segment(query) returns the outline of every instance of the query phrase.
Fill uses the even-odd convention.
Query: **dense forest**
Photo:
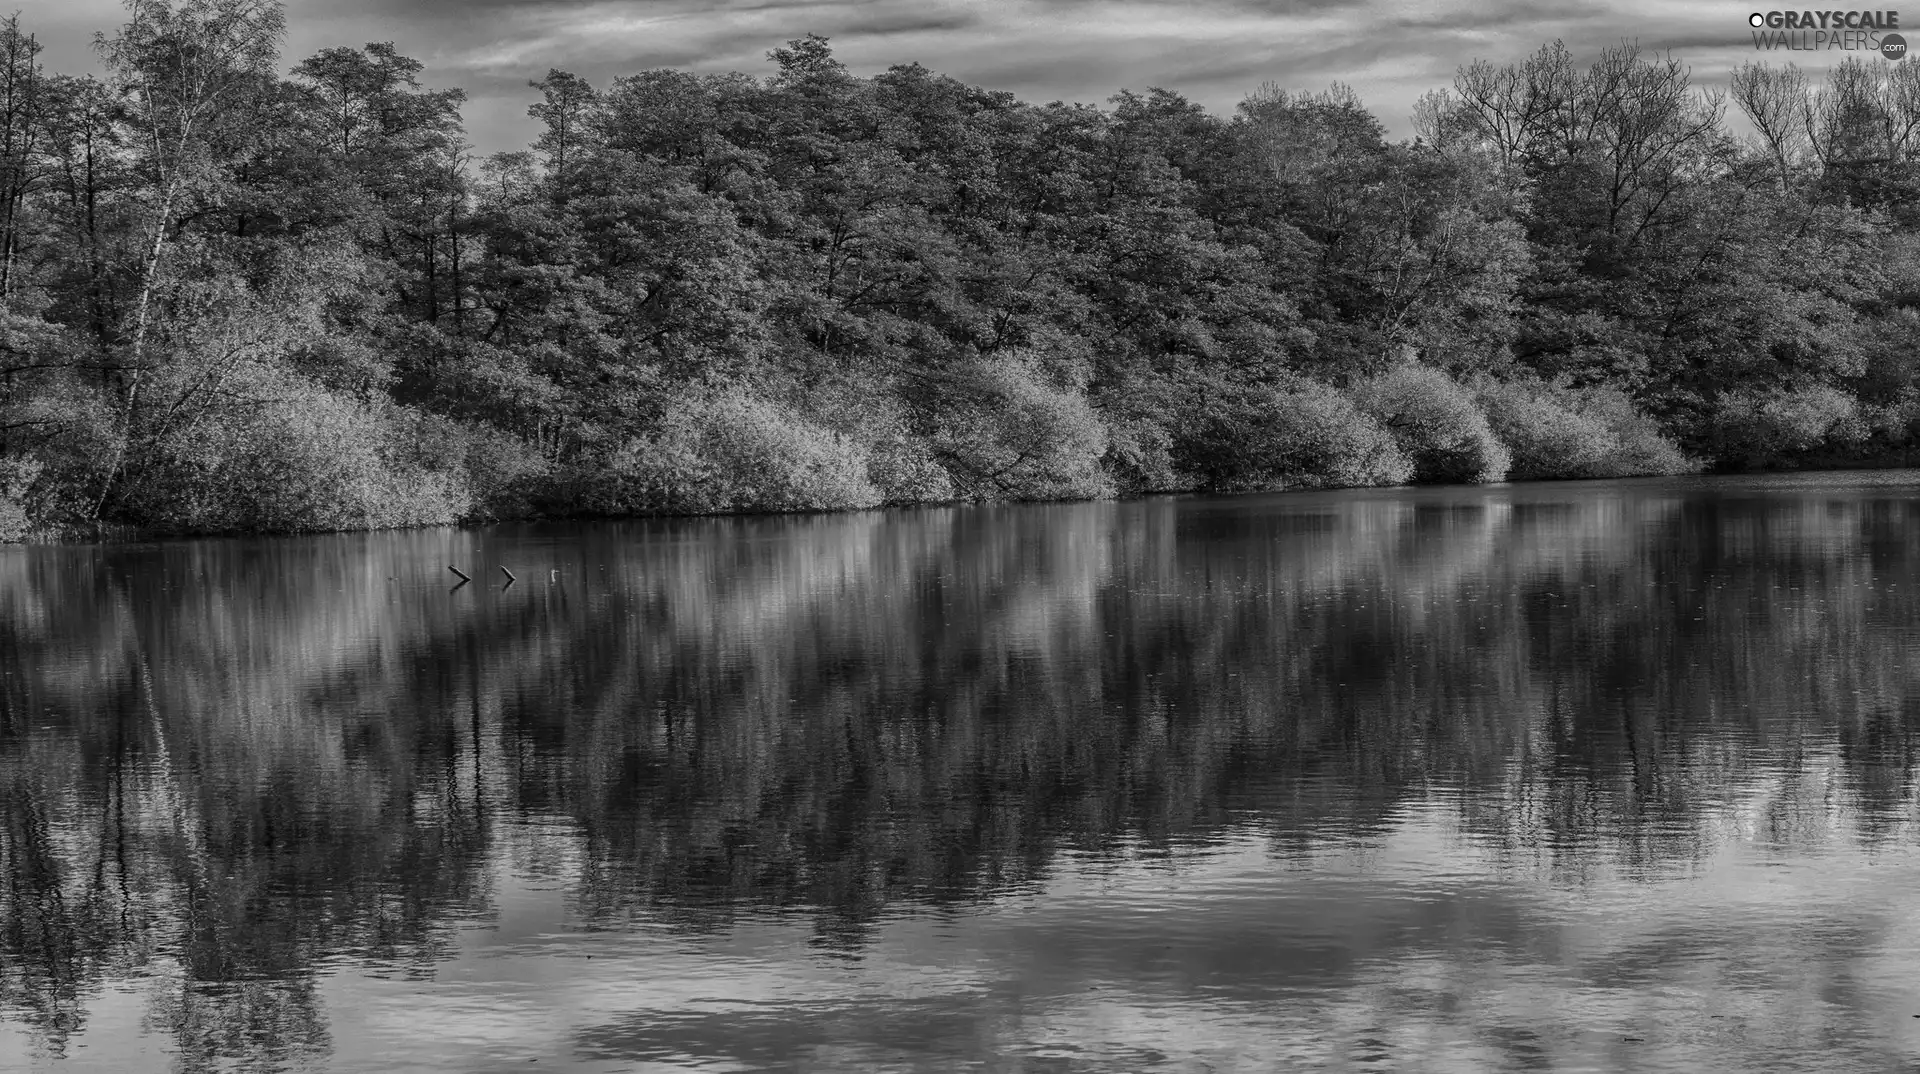
[[[126,24],[97,38],[101,75],[54,74],[16,15],[0,31],[0,541],[58,533],[302,531],[510,518],[843,508],[903,503],[1593,476],[1903,461],[1920,415],[1912,332],[1920,320],[1920,68],[1849,59],[1818,80],[1792,67],[1742,66],[1727,93],[1697,88],[1683,62],[1623,44],[1586,63],[1558,42],[1510,65],[1476,60],[1416,106],[1414,138],[1395,142],[1351,90],[1258,89],[1225,117],[1164,90],[1119,93],[1104,106],[1027,103],[907,64],[858,78],[814,35],[771,50],[764,75],[642,71],[599,87],[558,69],[531,87],[542,132],[526,151],[478,156],[462,136],[460,91],[425,87],[422,64],[381,43],[282,59],[283,12],[274,0],[129,0]]]

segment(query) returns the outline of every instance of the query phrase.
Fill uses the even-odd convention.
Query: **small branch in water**
[[[463,583],[471,580],[470,576],[455,566],[449,565],[448,569],[462,579]]]
[[[518,579],[508,568],[501,564],[500,570],[507,576],[509,586]]]

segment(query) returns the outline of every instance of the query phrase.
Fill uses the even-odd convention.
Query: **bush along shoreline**
[[[1702,91],[1680,60],[1623,46],[1580,55],[1556,41],[1527,56],[1473,61],[1414,107],[1411,137],[1395,138],[1351,90],[1261,86],[1225,115],[1163,90],[1120,92],[1100,106],[1026,102],[909,64],[855,74],[814,35],[772,48],[762,72],[718,75],[642,70],[600,84],[554,69],[527,89],[540,134],[524,150],[481,154],[464,137],[461,93],[388,43],[283,58],[284,12],[268,0],[129,0],[125,23],[99,37],[101,76],[46,70],[32,26],[0,19],[0,542],[66,536],[305,532],[547,518],[852,509],[891,505],[1621,476],[1905,463],[1920,423],[1920,140],[1920,66],[1847,60],[1818,80],[1792,67],[1741,66],[1727,93]]]

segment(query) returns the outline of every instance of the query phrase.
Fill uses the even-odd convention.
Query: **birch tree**
[[[148,206],[132,307],[124,334],[119,415],[109,459],[92,512],[98,517],[124,467],[139,415],[142,384],[154,367],[149,350],[157,296],[166,283],[165,261],[190,196],[213,188],[238,149],[219,129],[233,100],[273,77],[285,20],[279,0],[128,0],[129,20],[114,37],[96,36],[96,45],[127,105],[129,121],[138,133],[148,193]]]

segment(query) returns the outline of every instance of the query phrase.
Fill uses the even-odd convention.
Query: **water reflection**
[[[77,1070],[146,1048],[182,1069],[381,1068],[411,1047],[411,1066],[493,1070],[538,1057],[596,1070],[708,1064],[715,1069],[1232,1069],[1298,1061],[1343,1069],[1886,1069],[1920,1061],[1914,788],[1920,507],[1902,475],[1623,483],[948,510],[0,552],[0,1034],[36,1065]],[[451,563],[480,580],[449,594]]]

